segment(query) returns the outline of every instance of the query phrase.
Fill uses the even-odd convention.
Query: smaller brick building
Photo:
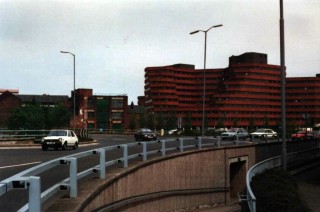
[[[18,97],[18,96],[8,90],[6,91],[5,91],[1,94],[0,95],[0,129],[6,127],[6,122],[10,116],[11,112],[13,109],[21,106],[21,101]]]

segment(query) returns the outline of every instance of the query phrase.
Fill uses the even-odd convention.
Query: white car
[[[262,140],[267,139],[273,139],[277,137],[277,132],[275,132],[271,129],[267,129],[263,128],[262,129],[258,129],[256,132],[250,133],[250,136],[251,140],[254,136],[254,138],[258,138]]]
[[[244,140],[248,138],[249,136],[248,132],[243,128],[232,128],[230,129],[226,132],[221,133],[221,138],[222,140],[229,139],[236,140],[237,138],[240,139],[244,139]]]
[[[62,148],[64,150],[71,147],[71,148],[76,149],[78,148],[78,144],[79,142],[78,138],[74,132],[70,130],[62,130],[58,129],[58,130],[50,130],[47,136],[42,138],[41,142],[42,148],[44,151],[51,147],[57,150],[58,148]]]
[[[174,130],[169,130],[168,133],[170,135],[178,135],[182,132],[181,131],[177,129],[172,129]]]

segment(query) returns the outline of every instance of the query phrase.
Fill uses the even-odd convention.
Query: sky
[[[92,88],[94,94],[115,95],[127,95],[130,102],[137,103],[137,96],[144,96],[144,68],[149,67],[170,65],[179,63],[192,64],[198,69],[203,68],[204,52],[204,33],[188,34],[196,30],[206,30],[215,25],[222,24],[222,27],[211,29],[207,34],[207,49],[206,68],[227,68],[229,56],[242,54],[246,52],[268,53],[268,64],[280,65],[280,48],[279,21],[280,17],[279,0],[113,0],[0,0],[0,89],[18,89],[21,94],[71,95],[73,88],[73,55],[59,52],[64,51],[74,53],[76,60],[76,88]],[[320,0],[283,0],[285,29],[285,62],[288,77],[314,76],[320,72]]]

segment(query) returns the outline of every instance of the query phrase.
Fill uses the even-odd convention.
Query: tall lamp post
[[[197,30],[190,33],[190,35],[195,34],[199,32],[204,32],[205,34],[204,54],[204,62],[203,79],[203,86],[202,109],[202,136],[204,136],[205,118],[205,107],[206,89],[206,54],[207,36],[207,32],[213,28],[215,28],[223,26],[222,24],[218,24],[220,25],[215,25],[211,27],[206,30]]]
[[[281,111],[282,139],[282,166],[283,170],[287,170],[287,159],[286,154],[287,156],[286,141],[286,117],[285,90],[285,49],[284,28],[283,7],[283,0],[280,0],[280,28],[280,53],[281,73]]]
[[[73,121],[74,131],[75,133],[76,125],[76,119],[75,104],[75,91],[76,93],[75,88],[75,54],[74,54],[70,52],[64,51],[60,51],[60,53],[71,54],[73,57],[73,64],[74,68],[73,75],[73,82],[74,80],[73,87]]]

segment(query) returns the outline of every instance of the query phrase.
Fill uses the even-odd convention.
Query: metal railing
[[[246,198],[242,198],[242,199],[247,201],[248,205],[249,208],[251,212],[256,212],[256,198],[251,188],[250,182],[251,183],[253,177],[258,173],[260,173],[267,169],[279,167],[281,166],[281,156],[276,156],[278,157],[273,157],[266,160],[260,162],[251,167],[247,173],[246,178]],[[302,151],[287,154],[287,157],[288,163],[294,164],[297,161],[305,160],[307,161],[315,159],[320,157],[320,149],[318,148],[314,148],[316,149],[313,149]]]
[[[206,146],[210,146],[217,145],[219,148],[221,143],[221,138],[205,138],[200,137],[198,138],[188,138],[168,139],[164,140],[133,143],[105,147],[87,151],[48,161],[26,170],[15,175],[0,182],[0,196],[4,195],[12,190],[21,189],[29,189],[29,202],[18,211],[31,211],[36,212],[41,211],[41,204],[48,200],[57,193],[62,190],[68,190],[71,198],[77,197],[78,193],[78,180],[79,180],[93,173],[99,173],[100,179],[106,179],[106,168],[116,164],[121,163],[124,168],[128,167],[129,161],[136,158],[142,158],[143,161],[147,160],[149,155],[160,153],[164,157],[171,151],[177,152],[177,150],[184,153],[185,149],[196,148],[200,149]],[[61,165],[69,165],[69,178],[65,179],[42,192],[39,174],[54,168],[54,167]],[[99,155],[99,164],[81,172],[78,172],[78,159],[91,156],[92,155]],[[122,157],[110,161],[106,161],[106,152],[111,151],[117,149],[122,149]],[[137,147],[140,146],[139,153],[129,155],[129,148]],[[153,150],[148,150],[148,145],[159,143],[158,144],[158,148],[153,147]]]
[[[40,138],[44,137],[48,134],[49,130],[0,130],[0,139],[9,139],[26,138]]]

